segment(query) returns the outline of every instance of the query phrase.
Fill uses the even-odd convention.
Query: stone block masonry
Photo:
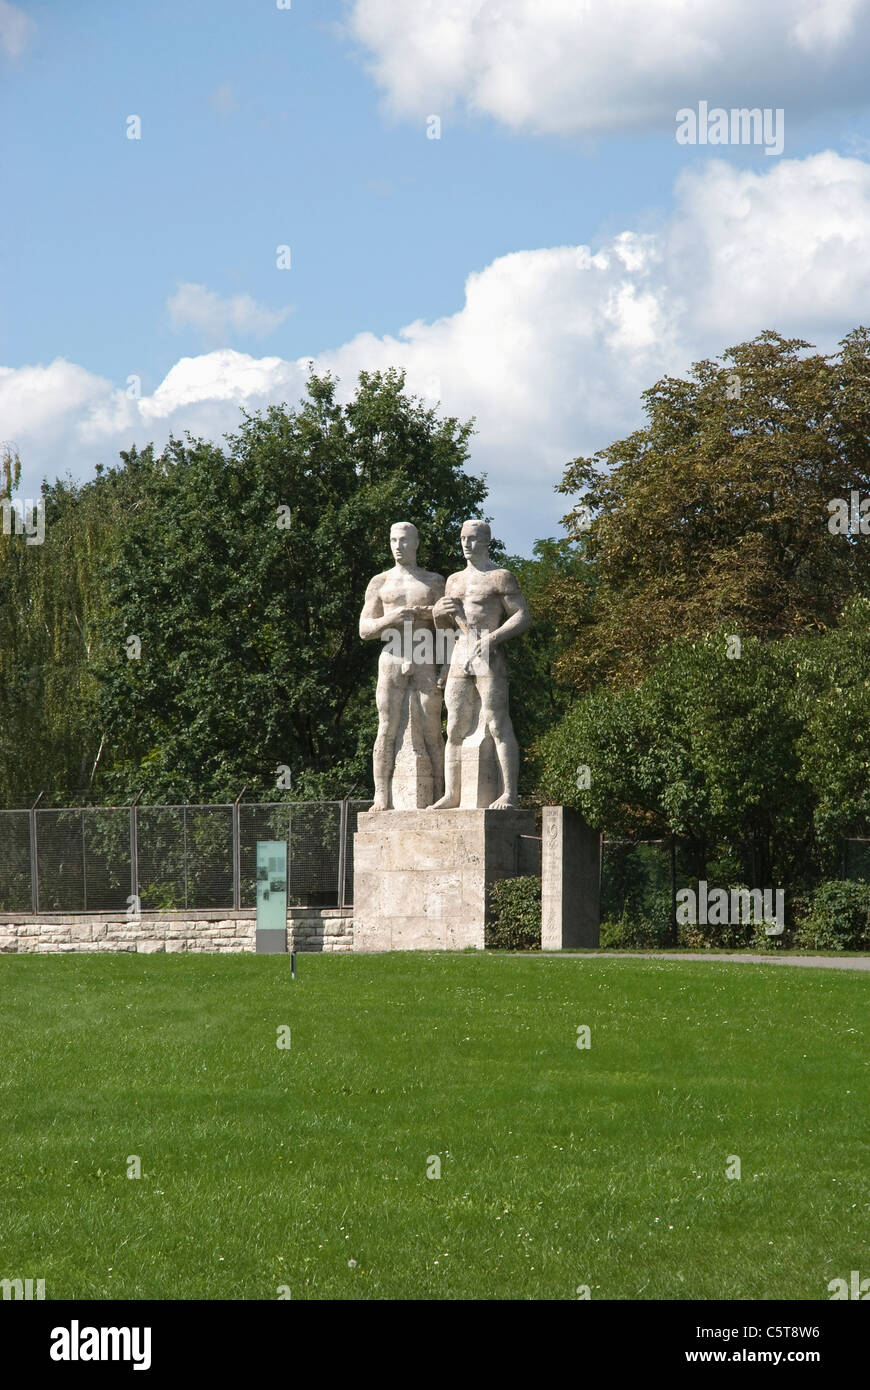
[[[137,921],[121,913],[63,914],[0,914],[0,953],[89,953],[121,951],[145,954],[164,952],[224,953],[255,952],[256,913],[252,911],[143,912]],[[302,952],[349,952],[353,950],[353,909],[307,908],[289,908],[287,949]]]
[[[484,949],[490,886],[500,879],[517,875],[520,840],[533,838],[535,820],[534,811],[517,809],[490,810],[481,808],[404,811],[373,811],[359,816],[354,842],[355,949],[359,951]]]

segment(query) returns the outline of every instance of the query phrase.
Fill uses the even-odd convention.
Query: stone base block
[[[448,810],[384,811],[360,815],[354,841],[354,949],[358,951],[421,950],[483,948],[489,890],[494,881],[517,874],[518,837],[534,833],[534,811],[521,810],[459,809]]]
[[[257,954],[287,953],[287,930],[263,929],[256,929],[255,936],[255,950]]]
[[[601,841],[600,833],[590,828],[577,810],[562,806],[550,806],[542,810],[542,950],[558,950],[576,948],[598,948],[600,940],[600,897]]]

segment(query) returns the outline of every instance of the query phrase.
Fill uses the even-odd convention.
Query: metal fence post
[[[242,812],[240,812],[239,804],[248,787],[243,787],[232,804],[232,905],[235,912],[239,912],[242,907]]]
[[[36,808],[44,793],[41,790],[29,811],[30,864],[31,884],[31,898],[32,910],[35,915],[39,912],[38,848],[36,822]]]
[[[186,911],[188,907],[188,855],[187,832],[187,804],[183,808],[183,861],[184,883],[184,905]]]
[[[83,891],[83,910],[87,912],[87,855],[85,825],[85,807],[80,808],[81,824],[82,846]]]
[[[340,803],[339,838],[338,881],[338,908],[344,908],[345,904],[346,849],[348,814],[348,801],[345,797]]]
[[[138,809],[137,805],[141,790],[129,807],[130,822],[129,826],[130,842],[131,889],[132,905],[134,910],[139,906],[138,843]]]

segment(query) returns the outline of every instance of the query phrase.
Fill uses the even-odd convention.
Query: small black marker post
[[[291,951],[291,977],[294,981],[296,977],[296,955],[295,951]]]

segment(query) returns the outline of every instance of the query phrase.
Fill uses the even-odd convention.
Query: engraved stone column
[[[590,827],[575,808],[559,806],[543,807],[542,817],[542,951],[572,948],[597,948],[600,943],[600,833]]]

